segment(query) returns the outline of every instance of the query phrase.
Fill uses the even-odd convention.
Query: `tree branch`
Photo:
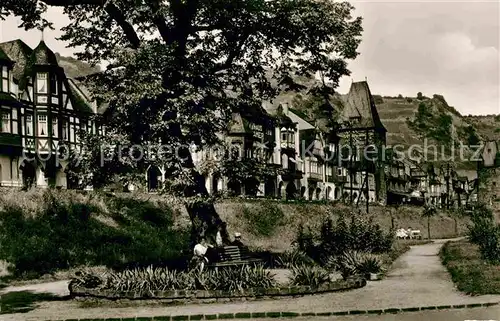
[[[112,2],[108,2],[105,6],[106,11],[117,23],[123,30],[125,35],[131,44],[134,49],[137,49],[140,45],[140,40],[135,30],[131,24],[127,21],[125,16],[121,10],[114,4]],[[93,1],[95,0],[90,0]]]
[[[80,5],[99,5],[103,6],[105,4],[107,0],[40,0],[44,3],[49,6],[61,6]]]
[[[169,41],[171,37],[171,30],[167,25],[163,16],[159,14],[160,8],[160,4],[158,0],[148,0],[147,2],[153,13],[153,23],[156,25],[159,32],[162,38],[165,42]]]
[[[121,10],[111,1],[107,0],[40,0],[44,3],[49,6],[56,6],[63,7],[75,5],[89,5],[104,6],[105,11],[110,15],[122,29],[126,37],[129,41],[133,48],[137,49],[140,45],[140,40],[136,32],[131,24],[127,20],[125,16]]]
[[[248,38],[250,34],[249,32],[244,32],[241,36],[239,40],[237,40],[235,46],[233,46],[233,50],[231,50],[227,58],[224,62],[220,64],[215,67],[213,72],[215,73],[229,68],[240,53],[243,45]]]

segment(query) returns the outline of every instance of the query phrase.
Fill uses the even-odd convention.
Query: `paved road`
[[[10,286],[0,290],[0,295],[3,293],[14,292],[29,291],[35,293],[49,293],[55,296],[64,297],[70,295],[68,288],[69,280],[65,281],[62,281],[43,283],[29,285],[15,286]]]
[[[78,302],[73,301],[53,302],[42,302],[37,309],[22,315],[3,315],[5,321],[61,319],[78,317],[82,318],[148,316],[192,314],[204,314],[250,312],[266,312],[279,311],[302,312],[323,312],[396,308],[443,305],[454,305],[493,302],[500,302],[500,295],[490,295],[471,297],[458,292],[455,288],[446,270],[439,261],[438,253],[444,242],[440,240],[430,244],[416,246],[394,262],[393,267],[384,280],[375,282],[369,282],[366,287],[350,291],[309,296],[273,300],[240,302],[236,303],[219,304],[165,306],[109,307],[89,308],[85,309],[80,307]]]
[[[417,312],[412,312],[397,314],[371,315],[351,316],[319,317],[304,317],[289,319],[295,321],[327,321],[331,320],[340,321],[453,321],[476,320],[493,320],[500,321],[500,308],[496,307],[490,308],[477,308],[458,310],[423,311]],[[252,321],[269,321],[269,319],[255,319]]]

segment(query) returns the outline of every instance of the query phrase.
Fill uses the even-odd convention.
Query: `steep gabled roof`
[[[343,96],[344,104],[344,109],[343,109],[340,117],[341,121],[351,121],[353,124],[353,128],[376,128],[385,132],[386,130],[381,121],[368,85],[367,81],[361,81],[359,82],[353,82],[347,95]]]
[[[73,107],[77,110],[81,112],[88,113],[94,113],[94,109],[90,100],[88,97],[86,97],[85,93],[81,91],[79,87],[72,79],[68,79],[68,81],[70,92],[72,97],[72,101]]]
[[[2,49],[0,46],[0,61],[5,61],[12,62],[12,61],[8,56]]]
[[[14,79],[17,83],[21,79],[24,74],[25,69],[27,65],[33,51],[28,45],[18,38],[17,40],[10,41],[8,42],[0,43],[0,47],[10,59],[15,62],[12,73]]]
[[[241,134],[246,133],[245,127],[240,113],[235,112],[233,113],[232,114],[232,119],[229,124],[229,127],[228,132],[232,134]]]
[[[49,65],[58,66],[58,64],[56,56],[53,51],[49,49],[45,42],[42,40],[38,45],[33,51],[31,58],[31,62],[35,65]]]

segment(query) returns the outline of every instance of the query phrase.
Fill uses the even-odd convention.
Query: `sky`
[[[339,93],[346,93],[352,81],[359,81],[367,79],[372,93],[390,96],[400,95],[415,97],[418,91],[429,97],[436,93],[443,95],[449,104],[465,115],[472,114],[500,114],[500,55],[499,51],[500,35],[500,0],[436,1],[425,0],[415,1],[402,0],[394,1],[350,1],[355,7],[354,16],[363,16],[363,40],[358,49],[360,55],[348,65],[352,72],[351,76],[343,78],[338,89]],[[44,31],[44,40],[52,50],[66,56],[71,56],[75,49],[65,47],[65,43],[54,39],[61,35],[60,28],[67,24],[68,20],[59,8],[50,8],[46,18],[54,22],[55,30]],[[28,32],[17,28],[19,22],[18,18],[11,17],[4,21],[0,21],[0,43],[19,38],[34,48],[42,38],[39,31]]]

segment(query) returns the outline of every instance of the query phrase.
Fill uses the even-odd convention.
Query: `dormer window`
[[[45,94],[48,92],[47,79],[47,73],[37,73],[37,93]]]

